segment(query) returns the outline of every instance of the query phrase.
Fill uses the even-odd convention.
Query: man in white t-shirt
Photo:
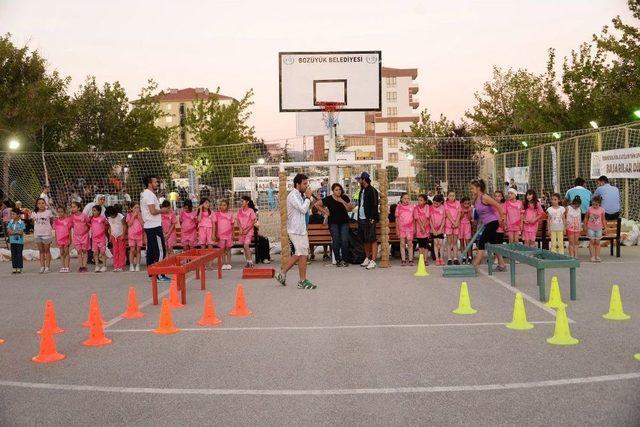
[[[155,193],[160,185],[157,176],[151,175],[143,178],[143,182],[145,189],[140,196],[140,207],[143,220],[147,243],[146,252],[146,260],[147,268],[165,257],[165,244],[161,221],[161,217],[160,204]],[[166,275],[159,275],[157,280],[166,281],[171,280]]]

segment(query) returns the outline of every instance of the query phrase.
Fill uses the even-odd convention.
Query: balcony
[[[411,83],[409,86],[409,93],[413,95],[418,93],[419,89],[419,85],[416,83]]]
[[[409,102],[410,106],[414,109],[417,109],[419,106],[419,98],[412,96],[411,98],[410,96]]]

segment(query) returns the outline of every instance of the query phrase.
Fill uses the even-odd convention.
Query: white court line
[[[514,287],[498,278],[494,275],[490,276],[482,270],[478,270],[479,273],[492,280],[513,293],[521,292],[523,298],[538,307],[550,314],[555,318],[556,314],[555,310],[547,307],[541,302],[525,293],[521,291],[516,287]],[[568,318],[569,323],[575,323],[575,321],[570,318]]]
[[[336,395],[365,395],[388,394],[414,394],[460,392],[495,391],[563,386],[581,384],[597,383],[636,379],[640,378],[640,371],[631,373],[551,380],[528,382],[475,385],[412,387],[369,388],[343,389],[194,389],[98,386],[67,384],[37,383],[9,381],[0,381],[0,386],[33,389],[65,391],[100,392],[130,394],[188,395],[204,395],[209,396],[232,395],[240,395],[255,396],[259,395],[282,396],[323,395],[327,396]]]
[[[231,327],[227,328],[223,327],[211,328],[201,327],[203,328],[183,328],[179,331],[200,332],[209,332],[213,331],[218,332],[245,331],[267,331],[290,330],[330,330],[353,329],[373,329],[396,328],[425,328],[448,327],[488,326],[506,326],[505,322],[478,322],[474,323],[451,323],[429,324],[394,324],[360,325],[311,326],[287,326],[265,327]],[[150,332],[155,329],[115,329],[108,331],[111,333]],[[529,323],[538,324],[552,324],[556,321],[532,321]]]

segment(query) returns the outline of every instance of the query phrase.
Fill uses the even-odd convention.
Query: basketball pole
[[[334,122],[334,112],[329,112],[330,117],[329,121],[330,125],[329,129],[328,154],[328,162],[336,162],[336,138],[337,126]],[[338,181],[337,180],[337,168],[335,165],[329,167],[329,186]]]

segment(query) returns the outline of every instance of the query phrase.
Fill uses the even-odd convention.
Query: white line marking
[[[260,395],[283,396],[318,395],[362,395],[391,394],[465,392],[505,390],[550,387],[607,382],[636,379],[640,378],[640,372],[609,375],[528,382],[497,384],[446,386],[374,388],[344,389],[192,389],[129,387],[103,386],[39,383],[8,381],[0,381],[0,386],[34,389],[93,392],[99,392],[133,394],[188,395],[206,395],[210,396],[225,395]]]
[[[479,273],[486,277],[487,277],[508,290],[513,293],[521,292],[523,296],[526,300],[550,314],[555,318],[556,314],[555,310],[547,307],[544,304],[533,297],[530,296],[516,287],[514,287],[498,278],[494,275],[490,276],[485,272],[481,270],[478,270]],[[569,323],[575,323],[575,321],[570,318],[568,318]]]
[[[290,326],[268,327],[222,327],[208,328],[204,327],[200,328],[182,328],[181,331],[198,332],[218,331],[222,332],[241,331],[262,331],[295,330],[330,330],[353,329],[371,329],[394,328],[420,328],[443,327],[489,326],[505,326],[507,323],[499,322],[479,322],[475,323],[452,323],[430,324],[401,324],[353,325],[319,326]],[[113,329],[108,332],[113,333],[146,332],[150,332],[154,329]],[[554,324],[556,321],[532,321],[529,323],[538,324]]]

